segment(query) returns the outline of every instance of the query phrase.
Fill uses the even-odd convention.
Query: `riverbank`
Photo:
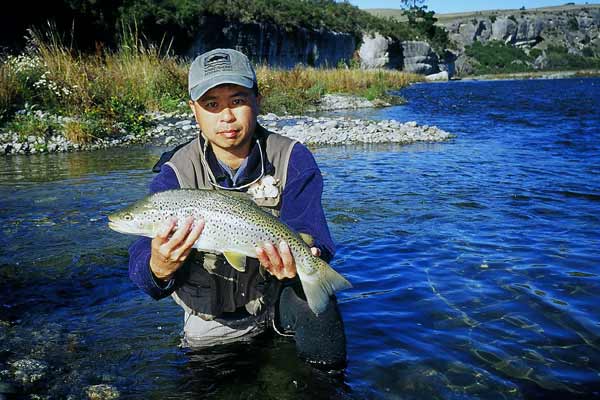
[[[392,120],[378,121],[355,119],[340,117],[336,118],[314,117],[305,115],[287,116],[279,116],[273,113],[258,116],[258,122],[269,130],[287,136],[307,145],[337,145],[367,143],[389,143],[408,144],[416,142],[436,142],[448,140],[452,135],[434,126],[420,125],[415,121],[403,122]],[[59,134],[46,137],[31,135],[25,138],[14,132],[0,133],[0,153],[6,155],[48,153],[79,151],[90,151],[107,148],[146,144],[173,147],[193,139],[198,133],[195,121],[190,113],[178,113],[150,112],[144,116],[153,127],[143,132],[126,134],[112,138],[99,138],[87,143],[77,143]],[[373,107],[373,102],[349,96],[336,96],[327,100],[338,99],[335,109]],[[58,125],[70,122],[63,117],[48,115],[38,111],[36,116],[41,119],[49,119]],[[341,99],[346,99],[346,107],[342,107]]]
[[[562,79],[580,77],[600,77],[600,70],[596,69],[592,69],[590,70],[576,70],[554,71],[535,71],[516,73],[494,74],[475,75],[471,76],[462,77],[458,80],[500,80],[523,79]]]
[[[44,145],[52,136],[61,135],[82,148],[91,143],[113,140],[121,136],[132,135],[141,137],[153,126],[146,116],[153,112],[186,112],[188,107],[182,100],[187,98],[187,78],[190,60],[174,57],[149,44],[144,44],[137,37],[125,38],[120,48],[111,51],[105,50],[93,55],[80,53],[63,45],[58,37],[52,40],[32,34],[30,47],[23,55],[0,57],[0,132],[15,132],[25,147],[44,152]],[[338,68],[318,68],[298,66],[291,69],[275,68],[263,65],[256,66],[258,85],[263,99],[261,106],[263,112],[281,115],[297,115],[315,111],[325,96],[338,95],[351,95],[383,103],[390,103],[398,100],[388,92],[401,89],[412,83],[423,80],[422,76],[394,70],[364,70],[340,64]],[[60,117],[40,119],[40,112],[44,115],[56,115]],[[61,148],[62,142],[56,138],[51,142]]]

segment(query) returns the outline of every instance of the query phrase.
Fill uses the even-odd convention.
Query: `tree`
[[[427,6],[424,4],[426,0],[401,0],[401,7],[404,9],[403,14],[407,17],[409,25],[429,41],[432,46],[436,51],[441,52],[448,46],[449,40],[447,32],[442,28],[435,25],[437,21],[434,11],[427,11]]]

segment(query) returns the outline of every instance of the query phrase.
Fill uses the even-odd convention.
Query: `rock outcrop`
[[[203,52],[216,48],[226,47],[238,49],[248,55],[253,61],[273,66],[290,68],[298,64],[335,67],[341,61],[350,61],[356,48],[356,40],[351,34],[341,33],[325,30],[317,31],[301,28],[289,31],[269,23],[240,23],[232,24],[222,18],[212,17],[203,17],[199,22],[203,27],[200,34],[196,37],[188,52],[188,56],[192,57]]]
[[[570,53],[582,55],[583,51],[600,57],[600,5],[591,5],[523,10],[514,10],[479,12],[467,15],[451,20],[446,20],[440,24],[448,30],[450,38],[462,49],[475,41],[484,42],[495,40],[519,47],[544,49],[551,45],[566,47]]]
[[[363,42],[358,52],[360,58],[361,68],[366,69],[379,68],[398,69],[414,73],[427,75],[437,73],[441,69],[446,70],[451,74],[453,71],[445,66],[441,68],[438,55],[434,52],[428,43],[423,41],[396,41],[390,38],[384,37],[377,33],[373,35],[366,33],[363,37]]]
[[[402,41],[403,55],[403,70],[414,73],[427,75],[439,72],[438,57],[427,42],[419,41]]]
[[[384,37],[378,33],[373,34],[367,34],[363,35],[362,42],[358,52],[360,59],[360,64],[363,69],[382,68],[386,68],[397,69],[402,67],[403,63],[402,48],[400,43],[390,38]]]

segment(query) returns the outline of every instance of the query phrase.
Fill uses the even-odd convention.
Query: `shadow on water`
[[[286,339],[267,332],[248,343],[240,343],[217,346],[205,349],[185,349],[186,362],[180,365],[179,383],[177,385],[177,398],[252,399],[353,399],[349,387],[344,383],[345,374],[343,370],[320,370],[298,359],[294,343]]]

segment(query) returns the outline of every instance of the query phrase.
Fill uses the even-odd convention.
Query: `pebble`
[[[259,123],[272,131],[292,138],[309,145],[336,145],[370,143],[396,143],[407,144],[417,142],[438,142],[450,139],[453,135],[434,126],[420,125],[415,121],[402,122],[395,120],[372,121],[339,117],[333,118],[302,116],[278,116],[272,112],[258,117]],[[191,115],[184,113],[174,113],[148,112],[146,117],[156,123],[155,127],[140,135],[129,134],[117,139],[101,140],[86,144],[73,143],[59,134],[46,139],[31,135],[22,140],[15,132],[0,132],[0,153],[5,154],[28,154],[48,152],[63,152],[81,150],[92,150],[132,144],[147,143],[162,146],[174,146],[185,142],[197,135],[197,126]],[[343,109],[377,106],[373,102],[353,96],[333,95],[326,95],[322,99],[318,110]],[[63,123],[73,119],[40,113],[39,118],[50,118]]]
[[[33,359],[23,359],[10,363],[13,379],[17,382],[25,386],[28,386],[42,380],[47,375],[48,366],[45,362]]]
[[[120,395],[119,391],[114,387],[110,385],[104,384],[94,385],[90,386],[85,389],[86,394],[89,400],[110,400],[117,399]]]

